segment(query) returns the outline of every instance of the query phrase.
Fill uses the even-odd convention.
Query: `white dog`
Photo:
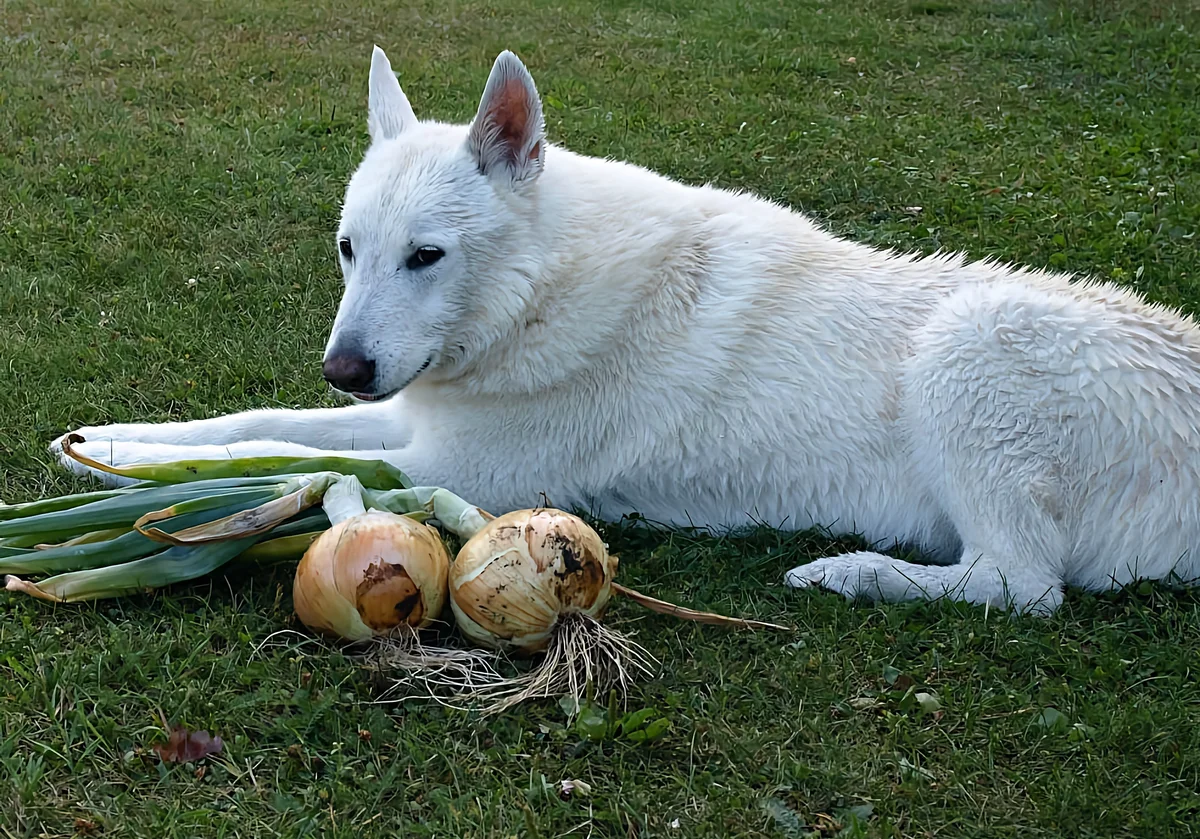
[[[538,92],[524,65],[508,51],[497,58],[470,126],[418,121],[383,51],[375,48],[369,77],[369,149],[348,187],[337,242],[346,287],[323,361],[326,380],[360,404],[335,409],[255,411],[195,422],[82,428],[84,454],[121,464],[201,457],[334,453],[392,461],[420,484],[443,485],[496,513],[548,500],[611,520],[632,512],[662,523],[733,527],[755,523],[857,534],[879,547],[907,544],[926,551],[938,564],[911,564],[871,551],[828,557],[787,572],[787,583],[889,600],[940,596],[1045,614],[1060,604],[1064,584],[1097,590],[1139,579],[1200,579],[1200,365],[1200,331],[1192,322],[1112,286],[944,255],[922,258],[883,252],[834,237],[802,215],[754,196],[678,183],[630,164],[578,155],[546,142]]]

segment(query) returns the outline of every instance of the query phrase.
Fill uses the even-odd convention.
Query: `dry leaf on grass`
[[[220,753],[224,747],[220,737],[211,737],[208,731],[189,732],[185,727],[173,727],[169,740],[166,744],[155,744],[154,748],[163,762],[186,763],[194,762],[210,755]]]

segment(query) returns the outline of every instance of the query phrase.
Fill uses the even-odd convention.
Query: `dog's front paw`
[[[110,438],[102,438],[96,435],[97,429],[87,428],[77,430],[65,433],[51,441],[48,447],[49,452],[56,457],[63,455],[64,451],[64,442],[69,438],[76,436],[81,437],[85,440],[90,441],[94,439],[112,439]]]
[[[172,447],[155,444],[121,442],[108,439],[90,439],[82,432],[75,432],[84,438],[84,442],[72,442],[70,450],[86,459],[110,466],[120,467],[167,461],[173,453]],[[86,464],[68,454],[63,445],[64,441],[70,438],[69,434],[56,439],[51,445],[51,449],[62,466],[77,475],[88,475],[96,477],[108,488],[133,484],[138,480],[112,474]]]
[[[124,432],[124,427],[116,425],[108,426],[86,427],[65,433],[57,437],[49,444],[48,449],[51,454],[66,465],[64,447],[64,442],[75,437],[81,438],[86,444],[105,443],[130,439]]]
[[[124,485],[135,482],[130,479],[115,476],[87,466],[66,453],[64,442],[81,438],[82,442],[72,442],[72,450],[107,464],[124,465],[118,458],[117,447],[119,442],[129,440],[129,427],[121,425],[85,427],[63,434],[53,440],[48,447],[50,453],[62,467],[77,475],[92,475],[100,478],[107,487]]]
[[[819,559],[807,564],[796,567],[785,573],[785,584],[792,588],[819,588],[841,594],[849,598],[855,598],[858,593],[858,584],[862,563],[844,556],[836,556]]]
[[[63,442],[73,435],[81,437],[86,443],[113,442],[121,442],[160,443],[175,442],[171,437],[163,435],[176,426],[170,423],[160,424],[119,423],[100,426],[84,427],[59,436],[49,444],[49,449],[56,456],[62,453]]]
[[[81,429],[60,435],[49,444],[48,450],[61,466],[76,475],[81,475],[95,474],[95,470],[90,469],[84,464],[68,455],[64,444],[69,439],[73,440],[72,451],[82,452],[85,446],[94,445],[93,443],[87,443],[73,442],[80,438],[87,440],[93,439],[95,429]]]

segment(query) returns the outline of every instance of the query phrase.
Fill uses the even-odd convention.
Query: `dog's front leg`
[[[181,445],[118,441],[85,442],[72,446],[74,450],[105,465],[121,466],[189,460],[261,457],[344,457],[388,462],[404,472],[416,486],[442,486],[497,515],[522,506],[535,506],[542,498],[543,487],[534,482],[515,482],[510,453],[493,456],[469,444],[469,439],[461,438],[456,441],[435,440],[420,446],[413,444],[398,449],[382,448],[361,450],[325,449],[286,442],[266,440],[243,441],[224,445]],[[63,463],[78,474],[95,476],[108,486],[126,485],[132,481],[84,465],[66,457]]]
[[[247,411],[209,419],[172,423],[120,424],[82,428],[70,433],[79,435],[89,444],[138,443],[148,445],[186,446],[224,446],[251,441],[270,441],[323,450],[398,450],[408,443],[411,431],[401,406],[392,402],[338,408],[301,410],[271,409]],[[74,469],[78,464],[62,454],[63,434],[51,443],[50,450],[67,467]]]

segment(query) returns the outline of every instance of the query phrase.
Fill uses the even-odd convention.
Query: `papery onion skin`
[[[598,533],[578,517],[554,508],[513,511],[490,522],[463,546],[449,572],[450,600],[457,623],[469,640],[489,648],[531,653],[546,649],[560,615],[578,611],[597,619],[602,618],[612,594],[611,584],[617,568],[617,558],[610,555]]]
[[[437,531],[408,517],[378,510],[372,510],[337,523],[315,540],[298,565],[293,586],[294,608],[302,623],[310,629],[349,641],[363,641],[375,636],[387,635],[403,624],[421,630],[439,617],[445,605],[449,555]]]

